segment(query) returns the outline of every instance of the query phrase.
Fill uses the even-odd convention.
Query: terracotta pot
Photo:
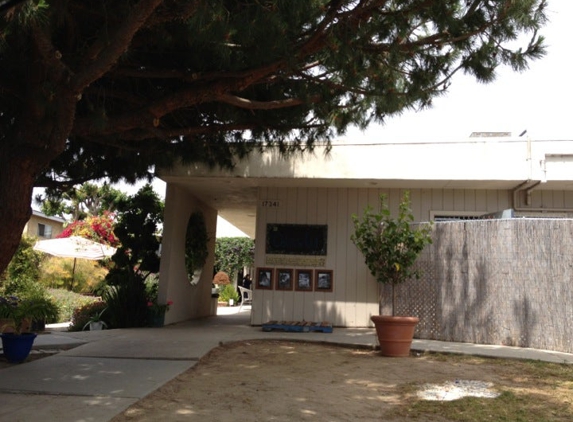
[[[391,357],[408,357],[410,353],[410,349],[413,338],[415,327],[419,321],[419,318],[415,317],[389,316],[371,316],[371,319],[375,326],[380,346],[381,355]]]

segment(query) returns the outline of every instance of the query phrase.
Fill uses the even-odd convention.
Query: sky
[[[572,73],[573,63],[571,29],[573,14],[573,0],[549,0],[547,14],[550,22],[539,32],[546,38],[547,55],[531,63],[528,70],[518,74],[508,67],[499,70],[495,81],[488,84],[478,83],[473,77],[459,74],[454,77],[448,93],[433,100],[433,107],[419,112],[408,111],[399,116],[388,119],[385,125],[373,125],[364,132],[352,130],[340,140],[348,143],[464,140],[473,132],[510,132],[517,137],[526,129],[531,140],[573,140],[572,118],[569,103],[573,96],[573,80]]]

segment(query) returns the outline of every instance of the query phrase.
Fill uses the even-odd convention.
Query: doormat
[[[270,321],[261,325],[264,332],[265,331],[271,331],[275,330],[291,332],[314,332],[333,333],[333,327],[331,323],[327,322],[319,322],[297,321]]]

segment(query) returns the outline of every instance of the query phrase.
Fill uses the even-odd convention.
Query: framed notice
[[[292,290],[294,285],[293,281],[293,269],[282,269],[280,268],[276,270],[276,290]]]
[[[333,270],[315,270],[315,286],[314,291],[333,292]]]
[[[257,272],[256,287],[258,289],[272,289],[273,281],[273,268],[257,268]]]
[[[300,291],[313,291],[313,271],[308,269],[301,269],[296,271],[295,280],[295,290]]]

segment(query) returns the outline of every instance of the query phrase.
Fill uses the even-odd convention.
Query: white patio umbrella
[[[72,287],[74,282],[76,259],[99,260],[110,257],[116,252],[116,248],[111,247],[94,241],[77,236],[72,236],[65,238],[59,238],[39,241],[34,245],[33,249],[39,251],[44,252],[57,257],[68,258],[74,258],[72,274]]]

